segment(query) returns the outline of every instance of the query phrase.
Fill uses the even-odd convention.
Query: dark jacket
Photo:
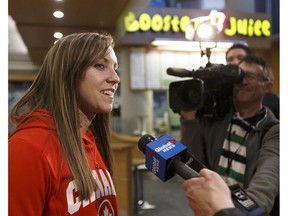
[[[270,212],[273,207],[275,198],[279,195],[279,123],[271,127],[271,122],[277,120],[272,112],[267,108],[267,114],[265,118],[253,131],[249,133],[246,144],[247,144],[246,167],[244,183],[244,188],[249,196],[261,207]],[[222,148],[229,124],[235,110],[230,109],[230,110],[223,119],[212,121],[204,118],[200,121],[197,117],[195,120],[185,120],[181,119],[181,141],[187,146],[189,151],[193,154],[204,164],[210,169],[216,171],[221,154]]]

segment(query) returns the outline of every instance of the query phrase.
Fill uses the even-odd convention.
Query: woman
[[[80,33],[66,36],[56,42],[47,53],[42,66],[35,80],[27,92],[12,109],[9,117],[16,123],[17,127],[14,133],[9,138],[9,215],[25,216],[48,215],[106,215],[117,216],[118,212],[115,189],[111,178],[112,166],[111,149],[109,143],[109,113],[112,109],[114,94],[117,89],[120,80],[117,74],[117,59],[113,49],[114,45],[113,39],[109,34],[87,33]]]

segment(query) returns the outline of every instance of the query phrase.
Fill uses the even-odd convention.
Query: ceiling
[[[91,31],[107,31],[113,34],[116,28],[118,18],[125,9],[129,2],[134,0],[50,0],[27,0],[23,1],[15,0],[8,0],[8,10],[11,20],[9,20],[9,61],[14,59],[18,60],[22,58],[26,59],[25,54],[25,45],[28,52],[28,58],[30,57],[31,61],[38,65],[42,63],[44,57],[49,47],[54,43],[54,39],[53,35],[55,31],[61,31],[65,35],[76,32]],[[53,18],[53,11],[60,10],[64,13],[64,17],[61,19]]]

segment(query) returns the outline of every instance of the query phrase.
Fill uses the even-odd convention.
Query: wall
[[[255,49],[256,53],[263,57],[266,61],[268,61],[271,66],[273,72],[274,78],[274,82],[273,86],[272,91],[277,94],[280,94],[280,65],[279,58],[280,60],[279,43],[279,35],[277,35],[271,37],[271,44],[270,49],[260,50],[262,49]]]

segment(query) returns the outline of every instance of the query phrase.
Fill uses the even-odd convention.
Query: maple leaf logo
[[[115,215],[113,207],[109,200],[105,199],[107,200],[104,200],[100,205],[98,211],[98,215],[101,216],[113,216]]]
[[[108,208],[107,207],[106,205],[105,208],[103,211],[103,216],[112,216],[112,213],[110,213]]]
[[[173,139],[168,139],[165,141],[170,142],[173,144],[177,143],[176,142],[176,140],[172,138]]]

